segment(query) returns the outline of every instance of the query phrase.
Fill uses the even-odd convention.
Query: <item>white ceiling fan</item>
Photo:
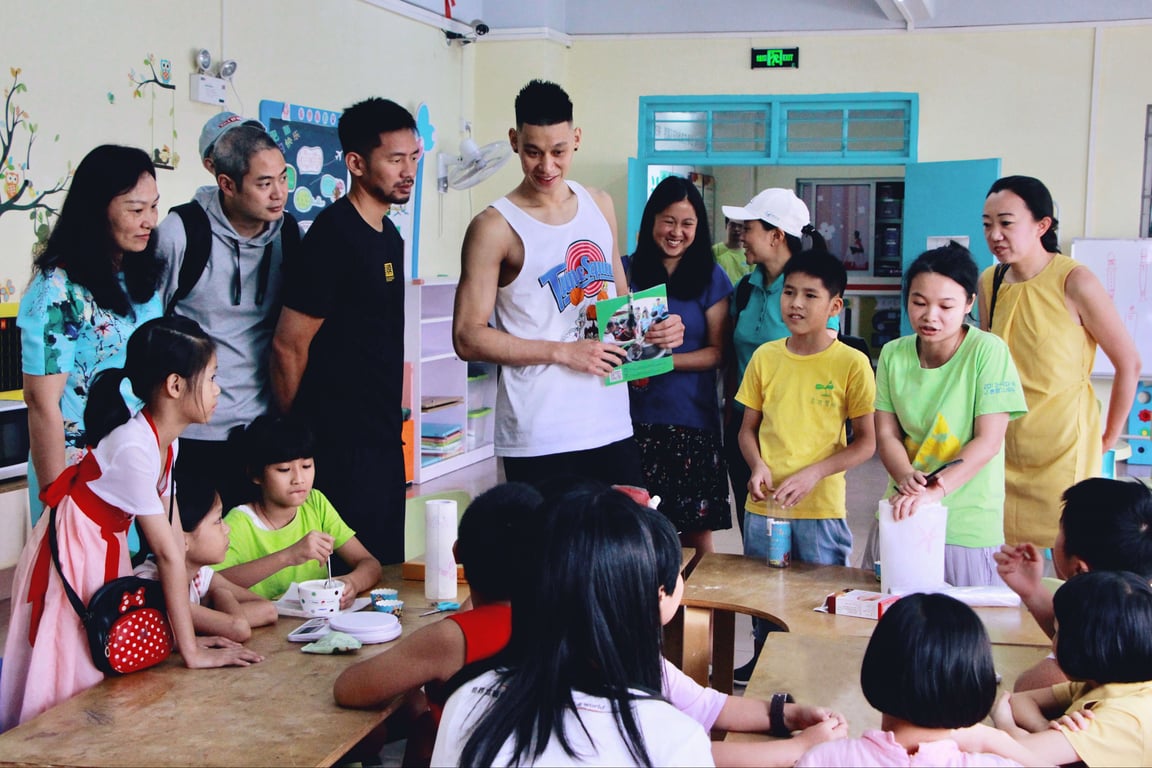
[[[437,188],[440,193],[445,193],[450,189],[462,190],[470,188],[492,175],[507,162],[511,155],[511,145],[506,141],[497,141],[480,146],[471,137],[471,127],[469,123],[465,127],[466,137],[460,142],[460,155],[451,155],[440,151],[437,160]]]

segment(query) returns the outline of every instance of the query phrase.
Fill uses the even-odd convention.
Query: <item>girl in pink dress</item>
[[[219,638],[195,638],[191,620],[181,524],[177,510],[169,523],[170,470],[176,456],[177,437],[189,423],[206,423],[215,407],[219,391],[215,383],[216,359],[213,343],[195,322],[178,316],[151,320],[135,331],[128,342],[125,368],[107,369],[92,384],[85,413],[89,451],[79,463],[65,470],[41,495],[47,507],[55,506],[60,565],[69,583],[86,604],[102,584],[132,572],[125,533],[134,518],[156,559],[177,649],[189,668],[252,664],[263,658],[237,643]],[[50,515],[41,517],[24,549],[14,576],[12,610],[0,684],[0,731],[11,728],[101,681],[103,675],[92,662],[84,627],[65,594],[46,542]],[[131,417],[120,391],[124,379],[147,404],[139,414]]]

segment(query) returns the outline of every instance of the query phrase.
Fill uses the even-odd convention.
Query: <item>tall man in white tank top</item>
[[[600,342],[587,328],[587,311],[598,300],[622,294],[628,289],[616,242],[615,215],[611,196],[565,179],[582,136],[573,124],[572,105],[567,93],[557,84],[533,79],[516,96],[516,128],[509,130],[510,145],[519,156],[525,178],[515,189],[476,216],[467,230],[462,250],[462,267],[454,314],[453,337],[457,353],[462,359],[490,361],[502,365],[497,396],[495,450],[503,460],[506,479],[538,484],[558,476],[572,475],[643,487],[639,453],[633,441],[627,387],[605,385],[604,378],[624,360],[620,348]],[[680,345],[684,326],[675,314],[648,332],[647,339],[669,349]]]

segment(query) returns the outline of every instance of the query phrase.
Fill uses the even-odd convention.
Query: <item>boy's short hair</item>
[[[372,97],[346,108],[339,119],[337,129],[342,149],[345,153],[354,152],[366,158],[381,143],[381,134],[408,129],[418,134],[416,120],[407,109],[393,101],[377,97]]]
[[[463,566],[471,589],[489,602],[510,600],[523,581],[523,564],[529,561],[531,553],[536,545],[532,532],[537,524],[543,497],[534,487],[523,483],[508,482],[495,486],[476,497],[469,505],[460,521],[456,546],[457,556]]]
[[[792,257],[786,264],[782,272],[785,277],[796,273],[805,274],[819,279],[832,297],[842,297],[847,283],[847,273],[842,261],[833,255],[825,251],[817,249],[808,249]]]
[[[1088,478],[1070,487],[1063,494],[1063,510],[1060,521],[1063,530],[1065,554],[1082,559],[1090,570],[1129,571],[1152,580],[1152,492],[1144,483],[1103,478]]]
[[[267,466],[300,459],[313,457],[315,450],[315,438],[310,429],[298,417],[261,415],[246,427],[237,427],[230,431],[229,440],[237,457],[241,460],[247,476],[251,479],[260,477]]]
[[[184,531],[188,533],[193,532],[217,503],[218,493],[214,483],[202,475],[180,471],[178,467],[174,470],[175,476],[176,501],[179,506],[181,524]]]
[[[570,98],[563,88],[556,83],[539,79],[533,79],[521,89],[515,100],[515,116],[518,129],[525,125],[548,126],[573,121],[573,106]]]
[[[1058,589],[1054,596],[1053,605],[1057,628],[1055,652],[1060,668],[1070,679],[1088,681],[1100,684],[1152,681],[1152,590],[1146,577],[1122,571],[1093,571],[1075,576]]]
[[[964,728],[982,721],[991,711],[997,691],[997,686],[990,642],[983,623],[970,607],[943,594],[910,594],[896,601],[879,620],[868,645],[861,667],[861,687],[869,704],[879,711],[925,728]]]

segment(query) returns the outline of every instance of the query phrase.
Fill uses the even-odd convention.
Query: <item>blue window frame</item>
[[[768,164],[887,165],[916,162],[918,95],[909,93],[874,93],[772,96],[752,95],[712,96],[647,96],[640,99],[638,150],[640,161],[656,164],[764,165]]]

